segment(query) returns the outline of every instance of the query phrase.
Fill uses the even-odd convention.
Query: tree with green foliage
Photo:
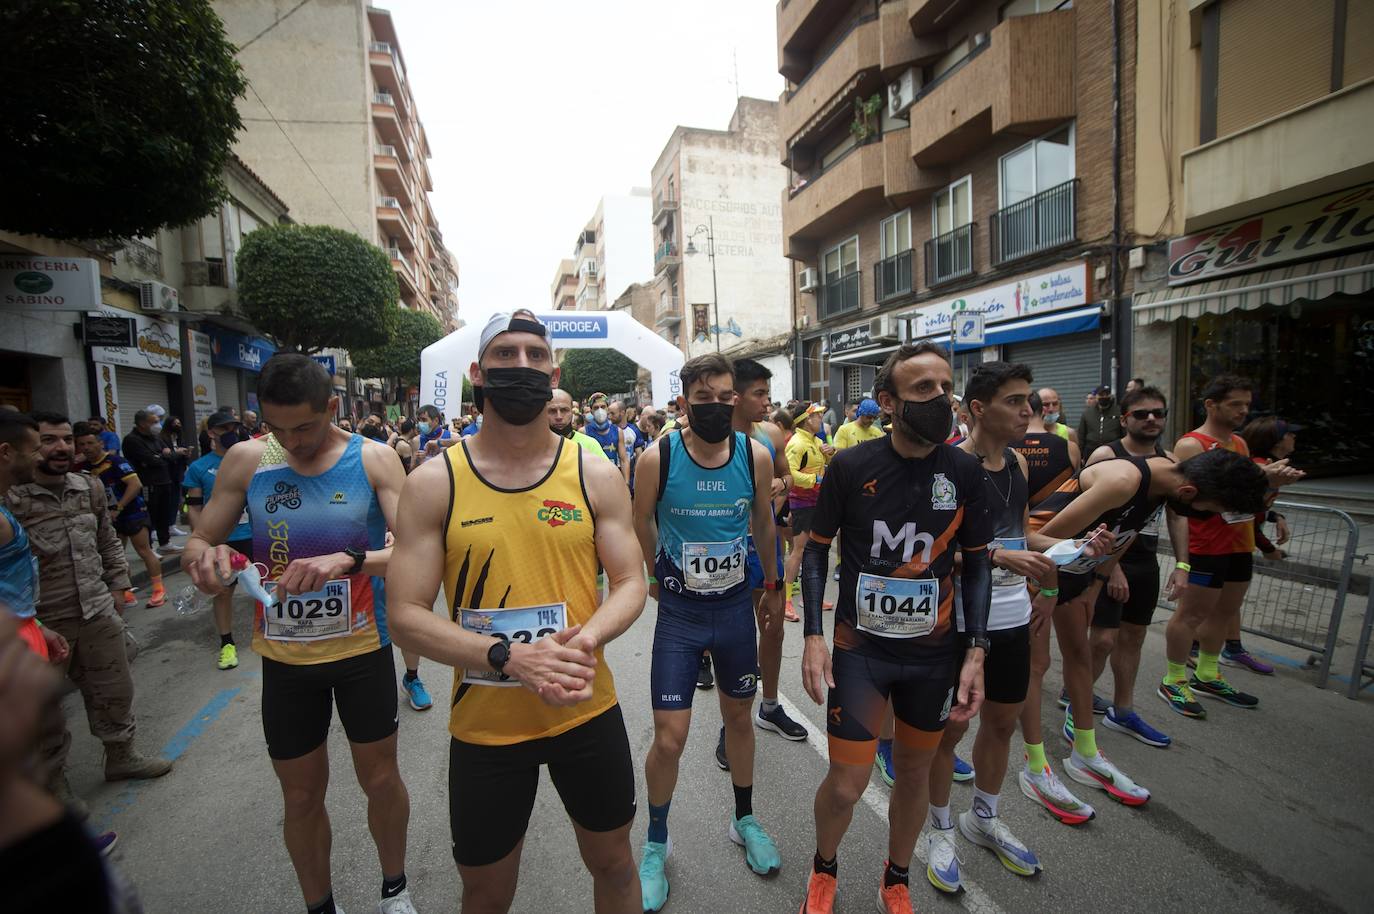
[[[350,350],[350,357],[357,374],[363,377],[394,378],[404,383],[417,383],[420,376],[420,351],[444,337],[444,328],[431,313],[402,308],[398,313],[396,331],[380,346]]]
[[[617,351],[608,349],[574,349],[566,351],[562,357],[560,387],[568,391],[573,398],[579,401],[594,392],[616,393],[633,390],[637,376],[637,367],[635,362]]]
[[[311,354],[329,346],[352,351],[383,347],[390,341],[398,320],[398,284],[387,253],[353,233],[328,226],[278,224],[261,227],[246,235],[236,258],[239,299],[248,320],[281,347]]]
[[[215,211],[229,195],[222,174],[242,124],[235,104],[248,85],[209,0],[11,0],[0,5],[0,34],[8,35],[0,65],[7,91],[0,94],[0,140],[8,180],[0,213],[0,228],[63,239],[99,239],[151,235],[164,226],[187,224]]]

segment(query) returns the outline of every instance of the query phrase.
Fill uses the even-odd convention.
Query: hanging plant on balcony
[[[867,99],[856,98],[854,119],[850,128],[857,142],[861,144],[878,135],[879,131],[878,113],[881,109],[883,102],[880,94],[876,93]]]

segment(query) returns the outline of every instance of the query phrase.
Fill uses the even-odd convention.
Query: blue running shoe
[[[932,826],[927,829],[927,876],[932,885],[939,891],[952,894],[961,891],[960,861],[954,839],[954,828],[941,829]]]
[[[1106,699],[1098,695],[1094,691],[1093,698],[1093,713],[1099,715],[1105,715],[1111,703]],[[1060,708],[1070,709],[1070,701],[1065,688],[1061,692],[1057,702]]]
[[[954,767],[952,780],[957,783],[962,783],[970,781],[975,777],[975,770],[972,765],[965,761],[956,754],[954,758]]]
[[[895,771],[892,753],[892,745],[890,741],[879,740],[877,752],[875,759],[875,765],[884,783],[889,787],[895,786]]]
[[[118,837],[116,833],[112,831],[107,831],[93,838],[93,842],[101,856],[109,856],[113,851],[117,843]]]
[[[1075,742],[1075,732],[1072,715],[1071,711],[1066,710],[1065,721],[1061,733],[1064,739],[1071,745]]]
[[[655,912],[661,910],[666,903],[669,893],[669,885],[665,871],[665,862],[671,851],[671,837],[667,843],[645,842],[639,872],[642,894],[643,912]]]
[[[417,711],[424,711],[432,707],[432,699],[421,679],[417,676],[413,680],[403,676],[402,683],[404,689],[407,694],[410,706]]]
[[[984,818],[969,810],[961,814],[958,821],[960,831],[969,841],[993,851],[1005,868],[1018,875],[1030,877],[1042,869],[1036,855],[1014,836],[999,817]]]
[[[747,866],[757,874],[763,876],[773,876],[780,870],[780,858],[776,845],[751,814],[739,819],[733,819],[728,834],[734,843],[745,848]]]
[[[1104,718],[1103,724],[1106,728],[1124,733],[1148,745],[1166,749],[1171,743],[1171,738],[1149,725],[1133,710],[1118,715],[1114,706]]]

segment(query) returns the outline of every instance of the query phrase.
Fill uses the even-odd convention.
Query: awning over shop
[[[955,345],[955,353],[979,349],[985,346],[1006,344],[1099,329],[1101,311],[1097,305],[1036,317],[1026,320],[994,325],[987,328],[984,343]],[[933,342],[947,344],[950,336],[946,335],[931,338]]]
[[[860,350],[829,356],[828,360],[831,364],[846,363],[880,364],[892,352],[899,348],[900,344],[894,344],[881,347]]]
[[[1135,325],[1142,326],[1158,321],[1172,321],[1179,318],[1196,318],[1206,313],[1221,314],[1233,310],[1253,310],[1265,305],[1285,305],[1297,300],[1317,300],[1339,293],[1356,294],[1374,288],[1374,250],[1252,273],[1232,275],[1199,284],[1155,290],[1137,295],[1132,306]]]

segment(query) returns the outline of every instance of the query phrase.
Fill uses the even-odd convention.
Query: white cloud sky
[[[734,67],[737,59],[740,94],[776,99],[784,84],[777,71],[775,3],[764,0],[599,0],[578,4],[540,0],[488,3],[471,0],[373,0],[392,13],[419,112],[431,141],[432,202],[447,244],[460,261],[460,317],[474,323],[500,309],[549,306],[549,290],[559,259],[571,256],[575,237],[593,214],[599,197],[650,184],[650,169],[676,125],[724,129],[735,105]]]

